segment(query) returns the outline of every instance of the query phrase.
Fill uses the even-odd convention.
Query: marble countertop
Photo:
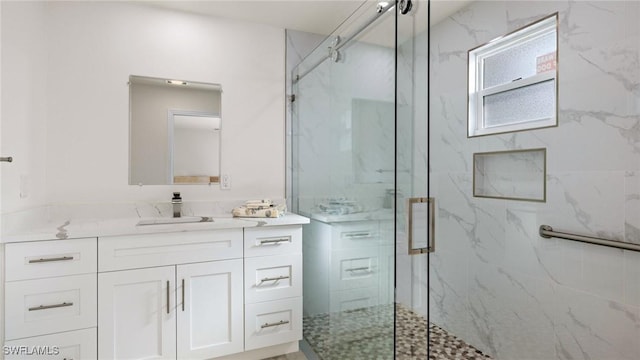
[[[208,222],[170,224],[160,224],[136,226],[142,220],[149,220],[154,218],[130,218],[72,222],[72,220],[59,223],[49,223],[39,227],[13,234],[3,234],[0,239],[1,243],[8,243],[47,240],[88,238],[131,235],[193,231],[200,231],[237,228],[305,224],[310,222],[308,218],[294,214],[288,214],[278,218],[248,218],[214,217]]]
[[[327,223],[349,222],[358,221],[369,221],[392,220],[394,219],[394,213],[392,209],[380,209],[373,211],[367,211],[348,214],[336,215],[329,214],[323,213],[316,213],[304,214],[312,219]]]

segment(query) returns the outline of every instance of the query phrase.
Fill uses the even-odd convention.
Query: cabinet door
[[[177,341],[178,359],[210,358],[242,352],[244,348],[243,317],[243,259],[230,260],[184,265],[177,266],[178,295],[177,323],[178,335]]]
[[[176,359],[176,349],[175,266],[170,266],[162,267],[106,273],[99,274],[98,283],[98,339],[99,359]]]

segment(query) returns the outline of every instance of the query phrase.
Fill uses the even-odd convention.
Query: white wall
[[[46,31],[45,26],[46,9],[44,3],[30,2],[18,3],[2,2],[1,33],[2,56],[1,69],[1,96],[0,129],[1,139],[0,156],[13,156],[14,163],[2,163],[1,192],[2,212],[20,210],[40,205],[45,202],[46,158],[47,72]],[[21,190],[21,178],[26,187]]]
[[[37,172],[30,176],[33,204],[103,203],[108,202],[168,201],[172,191],[182,191],[184,200],[230,200],[263,197],[284,198],[284,29],[176,12],[129,3],[75,2],[3,3],[3,35],[9,34],[23,45],[28,34],[34,33],[29,55],[24,62],[37,61],[33,68],[16,74],[17,64],[6,70],[17,80],[3,79],[3,87],[20,80],[3,99],[3,103],[26,104],[11,113],[38,112],[28,118],[40,126],[26,129],[24,117],[3,116],[2,134],[30,151],[37,149],[46,154],[46,164],[41,160]],[[222,143],[222,173],[232,175],[232,189],[224,191],[215,186],[128,186],[128,78],[131,74],[155,77],[168,77],[221,84],[223,88],[224,129]],[[2,181],[4,213],[22,209],[28,202],[18,199],[17,173],[7,174],[8,182]],[[12,53],[20,44],[5,43],[3,38],[3,53]],[[30,27],[28,19],[40,16]],[[40,86],[30,89],[26,86],[35,82]],[[10,143],[3,143],[3,150],[10,150]],[[14,127],[20,130],[8,134]]]
[[[0,244],[0,318],[5,319],[4,310],[4,244]],[[2,58],[3,51],[0,45],[0,84],[2,84],[3,75],[2,66],[3,63]],[[4,117],[2,111],[2,86],[0,86],[0,131],[1,129],[2,120]],[[1,43],[3,33],[1,24],[3,24],[2,17],[2,6],[0,6],[0,43]],[[0,339],[4,339],[4,326],[0,326]],[[4,150],[1,148],[2,141],[1,130],[0,132],[0,151]],[[0,199],[3,197],[2,189],[0,189]],[[0,359],[4,359],[4,353],[0,354]],[[2,179],[2,171],[0,168],[0,179]],[[0,201],[0,211],[2,208],[2,201]],[[2,225],[2,221],[0,216],[0,229]]]

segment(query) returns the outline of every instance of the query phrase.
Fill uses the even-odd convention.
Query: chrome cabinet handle
[[[186,280],[182,279],[182,311],[185,311],[185,281]]]
[[[263,282],[272,281],[277,281],[285,279],[289,279],[291,277],[289,276],[279,276],[277,277],[265,278],[261,279],[261,280],[259,284],[262,284]]]
[[[359,271],[371,271],[371,268],[369,267],[356,267],[358,268],[352,268],[346,269],[344,270],[350,272]]]
[[[70,303],[64,302],[60,304],[48,305],[41,305],[36,307],[32,307],[28,308],[28,311],[37,311],[50,309],[57,308],[73,306],[74,305],[73,302],[68,302]]]
[[[290,321],[285,320],[281,320],[281,321],[274,323],[266,323],[262,325],[261,326],[262,329],[272,327],[278,326],[290,323]]]
[[[13,158],[11,157],[0,157],[0,162],[13,162]]]
[[[281,242],[288,242],[289,240],[289,238],[279,238],[281,239],[277,239],[261,240],[260,243],[261,245],[266,244],[277,244]]]
[[[345,237],[352,238],[359,238],[372,237],[372,233],[370,232],[361,232],[359,233],[349,233],[345,234]]]
[[[166,282],[167,288],[167,294],[166,292],[167,298],[167,314],[170,314],[170,281],[168,281]]]
[[[435,251],[435,234],[434,230],[435,224],[434,208],[435,199],[433,198],[418,197],[416,198],[411,198],[407,199],[408,206],[407,213],[407,226],[408,248],[408,254],[411,255],[429,253]],[[428,243],[427,247],[419,248],[413,248],[413,204],[418,203],[427,203],[429,207],[428,210],[429,217],[428,222],[429,230],[427,235],[428,239]]]
[[[50,262],[65,261],[69,261],[74,259],[74,257],[72,255],[71,257],[67,256],[62,256],[64,257],[48,258],[43,258],[30,260],[27,262],[31,264],[34,263],[41,263]]]

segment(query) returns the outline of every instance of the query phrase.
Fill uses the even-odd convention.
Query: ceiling
[[[166,1],[151,0],[143,2],[146,4],[166,8],[200,14],[264,24],[282,28],[321,34],[329,34],[337,27],[351,14],[363,4],[363,0],[232,0]],[[434,24],[466,5],[473,0],[432,0],[431,11],[431,23]]]

